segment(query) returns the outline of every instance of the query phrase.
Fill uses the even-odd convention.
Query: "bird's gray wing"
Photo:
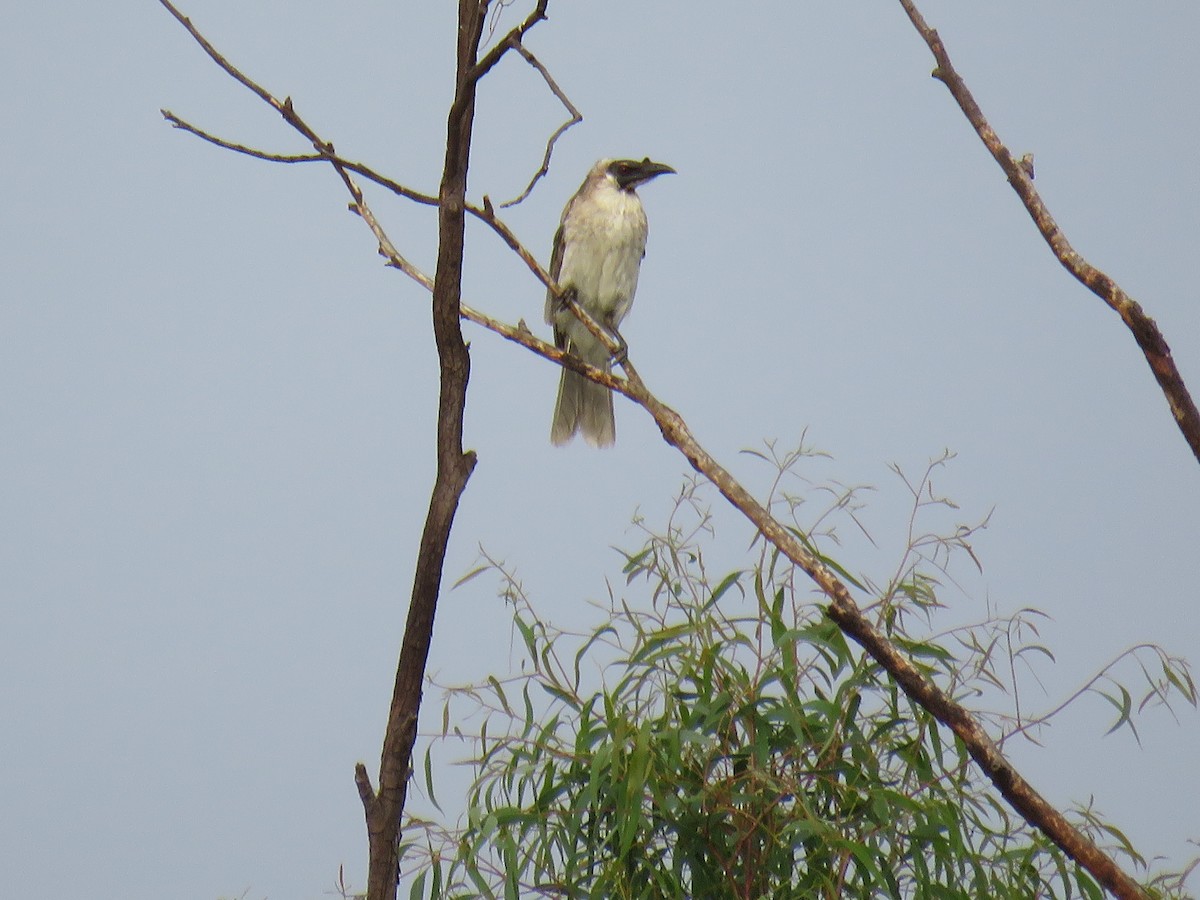
[[[549,271],[550,278],[557,283],[562,267],[564,244],[564,228],[561,223],[555,234]],[[547,289],[547,295],[544,316],[546,323],[554,326],[554,334],[556,346],[560,348],[565,348],[566,342],[566,335],[557,327],[555,313],[556,299],[553,291]]]

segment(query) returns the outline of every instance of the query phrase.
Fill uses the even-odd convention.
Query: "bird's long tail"
[[[551,440],[554,445],[562,445],[570,441],[576,432],[581,432],[585,440],[594,447],[610,447],[615,441],[615,422],[612,392],[604,386],[591,381],[576,372],[563,368],[551,430]]]

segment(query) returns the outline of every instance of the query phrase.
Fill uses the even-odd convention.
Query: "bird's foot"
[[[625,340],[615,328],[611,328],[609,332],[617,348],[612,353],[613,361],[618,365],[624,365],[628,357],[628,346]]]
[[[573,306],[578,304],[577,289],[573,286],[567,286],[561,290],[561,292],[555,296],[552,302],[555,314],[565,312]]]

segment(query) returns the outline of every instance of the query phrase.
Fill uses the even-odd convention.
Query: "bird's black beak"
[[[621,189],[630,190],[662,174],[673,174],[677,173],[671,166],[645,158],[641,161],[622,161],[618,166],[614,167],[613,173]]]

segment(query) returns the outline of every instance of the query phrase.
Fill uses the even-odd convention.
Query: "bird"
[[[623,346],[618,329],[633,303],[648,233],[647,218],[636,188],[660,175],[676,172],[671,166],[645,158],[640,161],[628,159],[601,159],[593,165],[579,189],[566,204],[555,236],[549,273],[564,295],[572,298]],[[551,430],[551,443],[564,446],[579,432],[592,447],[607,447],[616,442],[612,392],[564,366],[561,375]],[[546,292],[545,321],[553,327],[555,346],[606,372],[613,361],[608,349],[551,289]]]

